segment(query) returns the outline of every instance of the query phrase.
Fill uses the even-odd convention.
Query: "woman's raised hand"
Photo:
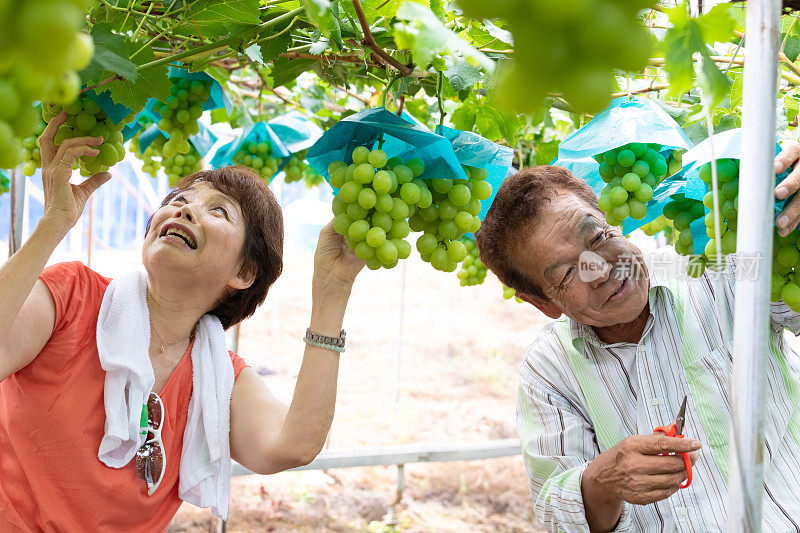
[[[39,138],[42,166],[42,176],[44,196],[44,218],[49,218],[70,228],[77,222],[90,195],[111,178],[111,174],[107,172],[96,173],[78,185],[69,183],[72,172],[72,166],[77,158],[85,155],[94,156],[99,154],[99,150],[93,147],[103,143],[102,137],[78,137],[67,139],[58,147],[54,145],[54,138],[58,128],[67,120],[67,113],[62,111],[60,115],[52,119]]]
[[[342,236],[333,230],[333,219],[321,231],[314,259],[315,271],[315,277],[323,279],[332,277],[348,285],[352,285],[357,275],[365,265],[364,261],[356,257],[352,250],[348,248]]]

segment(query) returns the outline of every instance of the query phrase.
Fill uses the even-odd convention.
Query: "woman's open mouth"
[[[169,223],[164,226],[161,231],[160,238],[183,244],[191,250],[197,250],[197,241],[192,232],[187,228],[181,225],[173,223]]]

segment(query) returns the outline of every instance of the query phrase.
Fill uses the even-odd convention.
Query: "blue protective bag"
[[[490,207],[501,184],[505,178],[512,163],[514,153],[512,149],[494,143],[475,133],[458,130],[437,124],[435,132],[449,140],[456,158],[463,165],[479,168],[485,168],[487,172],[487,180],[492,186],[492,195],[486,200],[482,201],[482,208],[479,218],[483,220]]]
[[[260,122],[244,128],[242,134],[233,141],[225,145],[219,149],[212,160],[212,164],[216,160],[216,168],[234,164],[232,158],[247,141],[258,142],[265,142],[271,144],[271,155],[275,157],[284,158],[288,158],[291,154],[283,144],[270,126],[264,122]],[[281,166],[285,165],[286,161]]]
[[[700,167],[711,161],[712,143],[713,145],[714,159],[740,159],[741,149],[741,127],[722,132],[706,139],[684,154],[683,164],[684,162],[683,172],[686,176],[687,188],[691,185],[691,192],[687,192],[687,196],[701,200],[709,189],[699,176]],[[785,206],[792,196],[782,200],[775,200],[775,218]],[[791,168],[776,176],[775,186],[789,174]],[[775,151],[776,155],[780,152],[780,147],[776,142]]]
[[[229,148],[234,144],[235,140],[234,140],[219,147],[216,151],[210,162],[211,168],[217,169],[225,166],[229,166],[232,162],[227,161],[226,158]]]
[[[591,121],[575,132],[560,143],[558,159],[566,159],[575,160],[593,156],[632,142],[659,143],[666,149],[688,149],[692,147],[692,143],[677,123],[660,107],[649,99],[621,97],[612,101],[609,107],[593,117]]]
[[[84,94],[96,102],[106,114],[111,121],[115,124],[119,124],[126,117],[133,111],[133,110],[122,104],[114,103],[110,96],[110,92],[105,92],[97,93],[93,90],[87,90]]]
[[[286,114],[273,118],[266,123],[289,153],[294,153],[299,152],[311,147],[323,134],[323,130],[301,113],[293,110]]]
[[[352,150],[359,146],[365,146],[371,149],[377,147],[380,136],[384,137],[382,148],[390,157],[397,156],[405,160],[416,157],[424,162],[425,170],[420,177],[424,179],[442,178],[459,179],[467,179],[450,141],[441,135],[432,132],[423,126],[405,119],[381,107],[361,111],[342,119],[320,137],[307,153],[306,161],[329,182],[328,165],[334,161],[343,161],[349,165],[352,161]]]
[[[166,134],[158,129],[157,124],[152,124],[144,130],[139,136],[139,147],[142,153],[154,142],[160,135],[166,139],[168,138]]]
[[[204,72],[196,72],[192,73],[187,70],[170,66],[168,73],[169,79],[184,79],[206,81],[210,81],[211,83],[209,99],[203,105],[203,111],[218,109],[224,107],[229,116],[233,109],[233,105],[230,100],[224,92],[220,84],[213,78]],[[161,115],[155,111],[154,107],[160,101],[154,98],[150,98],[147,102],[145,108],[157,121],[161,118]]]
[[[197,150],[201,157],[205,157],[217,140],[217,137],[203,123],[199,123],[199,130],[198,134],[190,136],[188,140]],[[147,129],[140,134],[139,139],[139,148],[143,153],[158,136],[162,136],[166,139],[170,138],[166,133],[159,130],[156,124],[151,124]]]
[[[576,176],[586,181],[598,197],[605,185],[599,173],[599,164],[594,160],[593,156],[632,142],[657,143],[662,145],[662,155],[674,149],[688,149],[692,147],[692,143],[677,123],[660,107],[649,99],[621,97],[612,101],[608,108],[596,115],[591,121],[560,143],[558,159],[550,164],[567,168]],[[643,219],[637,220],[630,217],[623,221],[622,232],[626,235],[659,217],[671,194],[657,195],[660,185],[654,191],[654,197],[647,204],[647,214]],[[677,190],[677,182],[673,181],[664,189]]]

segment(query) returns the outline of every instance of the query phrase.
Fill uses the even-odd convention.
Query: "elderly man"
[[[723,274],[724,296],[709,272],[696,279],[646,268],[640,249],[606,223],[590,188],[563,168],[544,166],[525,169],[502,184],[477,236],[481,260],[523,299],[551,318],[531,345],[521,369],[517,422],[536,517],[550,531],[719,531],[725,529],[730,439],[729,355],[722,340],[732,338],[735,269],[731,262]],[[800,378],[800,358],[783,344],[783,327],[800,334],[800,317],[782,303],[772,305],[765,415],[763,526],[765,531],[800,531]],[[673,423],[686,396],[684,439],[653,433],[655,427]],[[775,168],[781,171],[800,154],[800,145],[785,146]],[[688,476],[682,456],[665,454],[688,452],[694,465],[691,486],[678,489]],[[797,190],[797,176],[790,177],[775,194],[781,197]],[[797,225],[795,204],[783,211],[790,219],[783,234]],[[728,325],[717,316],[716,296],[723,299]],[[594,270],[585,268],[587,262],[602,265]]]

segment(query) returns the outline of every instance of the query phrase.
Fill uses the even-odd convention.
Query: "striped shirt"
[[[730,411],[729,382],[731,359],[723,348],[722,327],[713,295],[719,283],[704,275],[699,278],[658,278],[651,268],[649,296],[650,314],[640,343],[603,343],[591,328],[565,317],[546,324],[531,346],[521,367],[517,413],[517,423],[536,517],[548,531],[589,531],[581,492],[581,476],[591,460],[629,435],[650,434],[656,426],[673,423],[685,394],[687,398],[684,434],[703,443],[690,486],[657,503],[642,505],[625,503],[616,531],[665,531],[698,532],[721,531],[726,529]],[[800,374],[800,359],[789,346],[784,346],[783,327],[800,335],[800,316],[781,303],[771,304],[770,350],[765,397],[764,495],[762,506],[763,531],[800,531]],[[733,265],[722,274],[728,323],[732,324],[735,278]],[[733,338],[729,325],[727,339]]]

